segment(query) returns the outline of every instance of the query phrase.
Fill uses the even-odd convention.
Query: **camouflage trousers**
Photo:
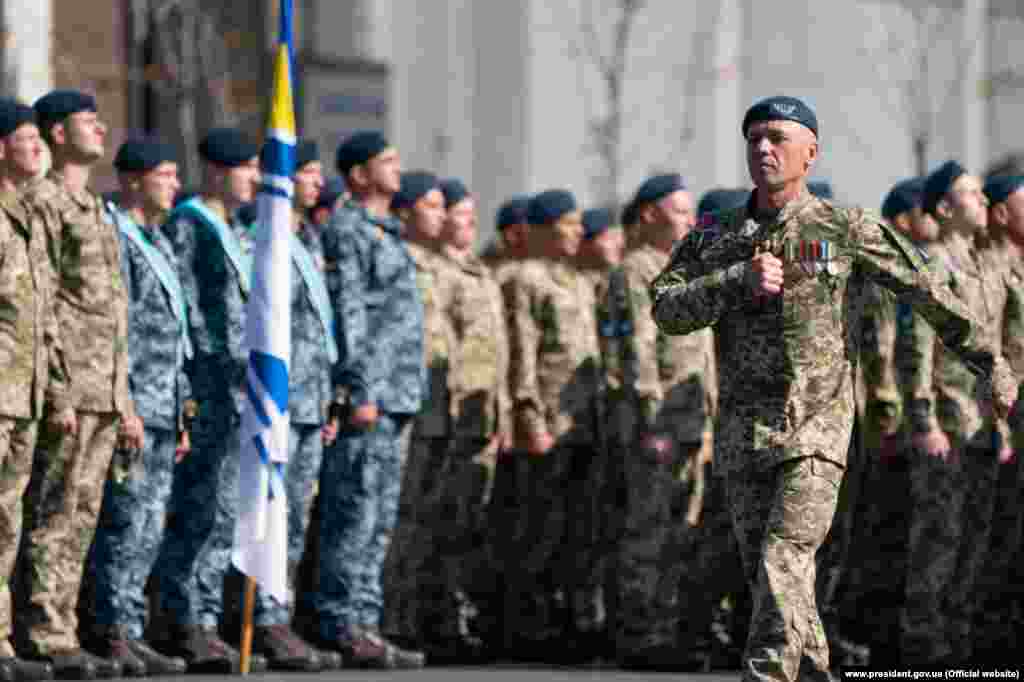
[[[290,587],[297,590],[296,579],[299,564],[305,551],[306,535],[310,522],[310,515],[316,483],[320,475],[323,453],[321,426],[317,424],[294,424],[290,425],[289,456],[285,471],[285,487],[288,510],[287,550],[288,572]],[[257,589],[254,613],[254,623],[261,626],[290,624],[294,604],[282,604],[262,590]]]
[[[172,624],[217,627],[224,611],[224,581],[229,569],[238,507],[240,442],[238,418],[231,413],[211,411],[196,418],[191,432],[192,450],[176,467],[167,526],[158,564],[162,604]]]
[[[383,414],[370,431],[343,432],[325,455],[320,478],[320,516],[318,520],[320,541],[319,584],[313,602],[319,617],[321,636],[332,641],[350,626],[379,627],[383,605],[381,574],[396,522],[402,481],[402,468],[410,442],[411,421],[407,415]]]
[[[0,417],[0,581],[0,658],[12,657],[15,653],[10,641],[13,623],[10,581],[14,569],[21,536],[23,508],[23,498],[32,473],[33,453],[35,448],[39,425],[39,421]]]
[[[145,627],[148,603],[144,593],[147,581],[155,565],[163,534],[167,508],[174,478],[176,434],[173,430],[146,427],[144,448],[133,456],[120,450],[116,453],[105,487],[101,516],[89,562],[94,582],[94,598],[93,613],[95,624],[103,626],[118,625],[125,627],[131,637],[141,638]]]
[[[743,680],[764,680],[829,679],[829,654],[827,641],[816,603],[816,554],[826,538],[834,516],[843,470],[840,466],[820,458],[804,457],[785,461],[769,471],[748,471],[730,475],[726,482],[734,526],[747,579],[752,591],[753,609],[750,628],[743,659]]]
[[[23,646],[33,654],[46,655],[51,651],[79,647],[77,604],[87,557],[96,529],[101,509],[104,486],[117,437],[119,418],[116,414],[78,411],[78,433],[69,437],[48,425],[42,427],[33,467],[32,478],[25,496],[25,528],[22,551],[23,563],[18,572],[16,631],[25,639]]]

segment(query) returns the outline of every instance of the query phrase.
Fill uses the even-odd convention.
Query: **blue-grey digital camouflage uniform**
[[[162,227],[177,257],[178,272],[186,295],[194,356],[188,367],[197,412],[191,427],[191,451],[176,468],[168,522],[159,562],[161,598],[170,620],[175,625],[217,626],[223,611],[223,582],[229,568],[238,505],[239,427],[245,400],[247,357],[243,350],[246,296],[243,282],[214,231],[195,216],[179,207]],[[229,228],[244,252],[252,250],[247,227],[233,218]]]
[[[351,627],[378,628],[382,609],[381,572],[396,519],[411,418],[419,411],[427,388],[423,353],[423,307],[417,287],[415,266],[401,237],[401,224],[395,217],[373,217],[359,204],[351,200],[337,210],[322,234],[328,291],[334,310],[339,359],[331,375],[337,406],[375,404],[381,415],[373,428],[361,432],[343,425],[337,441],[324,458],[320,480],[320,549],[319,584],[314,598],[322,637],[334,641]]]
[[[323,452],[322,429],[331,395],[330,379],[331,361],[327,343],[336,343],[324,326],[299,267],[293,261],[291,295],[291,360],[289,370],[289,413],[290,423],[289,452],[285,476],[286,497],[288,504],[288,573],[290,586],[298,595],[296,581],[298,566],[303,554],[316,483],[320,474]],[[264,591],[258,590],[254,622],[258,625],[290,624],[290,605],[279,603]],[[303,224],[299,237],[315,263],[322,262],[322,250],[318,234]]]
[[[853,364],[858,352],[863,285],[875,281],[903,296],[934,324],[947,346],[962,355],[980,374],[990,375],[999,410],[1006,410],[1015,382],[970,313],[931,272],[914,246],[868,211],[838,207],[804,192],[775,215],[756,217],[746,207],[725,211],[713,222],[680,242],[667,269],[652,283],[655,320],[666,333],[683,334],[714,325],[720,345],[720,428],[716,464],[726,477],[734,528],[755,604],[744,658],[744,680],[793,680],[804,674],[826,679],[829,667],[828,646],[815,602],[815,554],[827,535],[834,514],[853,424]],[[785,285],[779,296],[754,297],[746,281],[751,259],[761,248],[784,260]]]
[[[155,564],[164,529],[165,515],[173,481],[176,444],[184,404],[192,392],[184,370],[183,329],[171,298],[140,246],[119,232],[122,274],[129,297],[128,357],[129,361],[128,386],[145,429],[144,448],[139,452],[117,451],[106,483],[100,521],[94,543],[91,562],[95,585],[94,622],[101,626],[123,625],[132,638],[142,638],[146,617],[145,585]],[[168,241],[156,226],[140,227],[140,232],[173,268],[175,257]],[[123,212],[115,219],[131,221]]]

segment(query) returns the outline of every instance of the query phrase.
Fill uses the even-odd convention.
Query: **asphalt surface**
[[[549,682],[570,682],[582,680],[600,680],[610,682],[620,682],[659,679],[690,680],[702,682],[734,682],[739,679],[739,674],[723,674],[626,672],[613,668],[565,668],[517,665],[495,665],[483,667],[428,668],[414,671],[384,671],[346,670],[314,674],[289,674],[271,672],[248,675],[255,682],[328,682],[335,680],[346,681],[374,682],[398,679],[416,680],[416,682],[475,682],[479,680],[490,682],[518,682],[522,681]],[[187,675],[178,677],[146,678],[150,680],[174,680],[192,682],[218,682],[237,681],[239,676],[215,676]]]

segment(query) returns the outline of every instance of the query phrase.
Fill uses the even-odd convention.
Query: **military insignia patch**
[[[796,104],[785,104],[776,102],[771,105],[774,110],[778,113],[784,116],[789,116],[793,114],[796,108]]]

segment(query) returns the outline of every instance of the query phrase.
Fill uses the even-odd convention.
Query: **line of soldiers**
[[[689,670],[743,666],[746,679],[795,679],[798,671],[827,674],[830,663],[867,661],[866,641],[873,661],[962,662],[976,655],[973,625],[981,598],[997,599],[998,578],[980,590],[998,493],[1008,508],[992,541],[1013,557],[1021,546],[1016,477],[1006,475],[1021,426],[1006,397],[1024,368],[1021,297],[1024,179],[1002,177],[986,187],[952,161],[924,180],[899,184],[878,216],[838,205],[805,178],[817,155],[818,120],[800,100],[773,98],[752,106],[743,123],[755,191],[720,189],[695,202],[679,174],[651,176],[635,191],[620,219],[603,209],[581,210],[572,192],[557,188],[508,200],[496,215],[502,248],[488,260],[474,254],[478,220],[474,196],[461,181],[402,169],[399,153],[380,132],[359,131],[340,144],[334,161],[344,186],[326,186],[317,146],[300,140],[294,177],[288,563],[293,599],[256,598],[255,667],[309,672],[345,667],[407,668],[509,657],[535,661],[585,663],[610,655],[626,669]],[[102,158],[105,129],[91,96],[67,90],[49,93],[32,106],[0,101],[1,347],[11,368],[0,392],[5,590],[0,610],[0,671],[4,679],[82,679],[237,670],[237,592],[230,558],[238,503],[239,430],[246,393],[245,307],[250,291],[252,204],[260,178],[258,145],[238,129],[214,128],[200,142],[203,176],[198,193],[181,195],[173,149],[153,138],[129,140],[115,156],[121,191],[109,201],[88,190],[90,170]],[[43,143],[49,146],[54,168],[41,178]]]

